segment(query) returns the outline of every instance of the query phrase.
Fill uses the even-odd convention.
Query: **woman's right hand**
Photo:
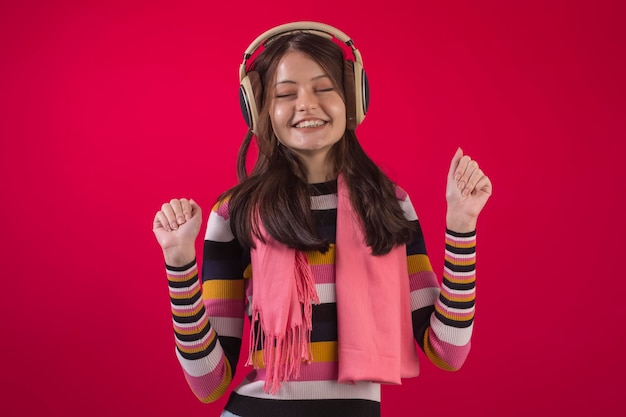
[[[159,211],[155,215],[153,226],[153,231],[157,240],[163,251],[166,264],[170,266],[183,266],[191,262],[195,259],[195,241],[197,237],[201,226],[202,218],[202,212],[200,208],[193,199],[182,199],[173,199],[168,203],[164,203]]]

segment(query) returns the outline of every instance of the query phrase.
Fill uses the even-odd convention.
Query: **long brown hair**
[[[260,218],[266,231],[275,239],[295,249],[327,251],[329,244],[317,234],[312,215],[306,168],[295,153],[279,142],[273,131],[269,114],[271,99],[270,89],[263,88],[256,140],[259,152],[254,166],[249,176],[246,170],[246,159],[253,135],[250,131],[246,134],[238,155],[237,170],[240,183],[223,194],[220,199],[229,198],[229,208],[232,231],[242,245],[254,247],[253,236],[263,241],[256,219]],[[343,174],[350,193],[352,204],[362,220],[367,244],[375,255],[388,253],[395,245],[409,242],[413,228],[405,217],[396,197],[394,184],[366,154],[360,145],[353,130],[346,130],[343,137],[331,148],[328,156],[336,174]],[[340,46],[331,40],[303,32],[282,36],[268,44],[253,62],[249,70],[258,72],[263,86],[272,85],[278,63],[287,51],[300,51],[314,59],[329,77],[345,102],[345,93],[343,87],[344,70],[343,66],[344,54]]]

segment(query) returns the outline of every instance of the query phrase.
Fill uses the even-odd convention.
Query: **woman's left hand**
[[[458,148],[452,159],[448,175],[446,193],[446,198],[448,207],[446,217],[447,228],[453,231],[460,232],[470,232],[475,230],[478,216],[484,207],[492,193],[492,185],[490,180],[479,167],[478,163],[467,155],[463,155],[461,148]]]

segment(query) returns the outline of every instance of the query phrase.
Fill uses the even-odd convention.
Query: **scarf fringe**
[[[294,325],[281,335],[268,333],[264,330],[263,318],[260,309],[255,309],[252,313],[252,322],[249,341],[249,353],[246,365],[251,365],[257,370],[260,366],[257,353],[259,341],[262,337],[263,343],[262,362],[266,369],[266,375],[264,389],[266,393],[276,394],[282,382],[299,378],[301,362],[311,363],[313,359],[310,343],[312,328],[312,303],[319,304],[319,298],[315,287],[314,280],[306,255],[300,251],[296,251],[295,260],[296,287],[298,298],[302,311],[302,324]],[[258,320],[261,325],[258,332],[254,331],[254,324]]]

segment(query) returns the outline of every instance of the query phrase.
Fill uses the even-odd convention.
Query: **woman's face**
[[[276,75],[276,82],[270,93],[270,117],[273,129],[277,137],[282,144],[288,147],[305,160],[325,160],[317,156],[325,157],[331,147],[341,139],[346,129],[346,111],[344,102],[329,77],[315,61],[305,54],[295,51],[290,51],[285,54],[278,64]]]

